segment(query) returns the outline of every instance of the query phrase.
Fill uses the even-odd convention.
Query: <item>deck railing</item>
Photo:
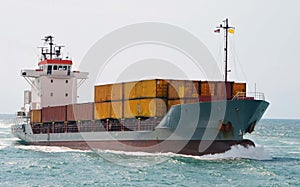
[[[264,93],[258,92],[239,92],[231,99],[234,100],[265,100],[265,98]]]

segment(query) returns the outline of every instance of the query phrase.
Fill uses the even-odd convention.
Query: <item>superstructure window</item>
[[[63,69],[64,71],[67,70],[67,66],[63,66]]]
[[[60,66],[59,65],[58,70],[62,70],[62,66]]]
[[[53,70],[57,70],[58,69],[57,65],[54,65]]]
[[[68,84],[68,80],[66,80],[66,84]]]
[[[68,97],[68,93],[66,93],[65,96]]]
[[[52,78],[50,82],[53,83],[53,79]]]
[[[52,93],[51,91],[50,96],[53,96],[53,92]]]

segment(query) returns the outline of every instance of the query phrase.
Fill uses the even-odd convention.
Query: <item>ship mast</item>
[[[224,48],[225,58],[224,63],[225,61],[225,82],[227,82],[228,78],[228,72],[231,72],[229,71],[228,70],[228,32],[231,30],[235,29],[235,27],[230,27],[228,23],[228,18],[227,18],[223,21],[224,23],[225,24],[221,24],[219,25],[221,26],[215,27],[219,29],[214,31],[219,32],[220,32],[220,29],[223,29],[224,30],[225,44]],[[232,33],[235,31],[230,32]]]

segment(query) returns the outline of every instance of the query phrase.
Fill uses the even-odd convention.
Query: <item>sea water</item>
[[[256,147],[245,148],[240,146],[235,146],[230,150],[224,153],[220,154],[200,156],[192,156],[169,153],[160,153],[154,154],[139,152],[135,153],[131,152],[123,152],[104,150],[84,151],[71,149],[63,147],[33,146],[20,145],[17,138],[13,137],[10,131],[10,127],[13,123],[12,115],[0,115],[0,186],[300,186],[300,120],[285,120],[265,119],[261,120],[252,134],[245,136],[256,143]]]

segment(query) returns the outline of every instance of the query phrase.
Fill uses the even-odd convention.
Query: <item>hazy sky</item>
[[[264,92],[267,99],[271,104],[264,117],[269,118],[300,118],[300,76],[299,72],[300,66],[299,54],[300,34],[300,16],[299,12],[300,0],[247,0],[243,1],[237,0],[198,0],[194,1],[154,0],[149,1],[139,0],[123,0],[115,1],[85,0],[53,0],[49,1],[39,0],[0,0],[0,60],[1,64],[0,75],[1,86],[0,113],[13,113],[20,108],[23,102],[23,90],[28,89],[29,85],[20,75],[20,69],[36,68],[38,51],[36,47],[41,46],[41,37],[51,34],[55,36],[57,43],[67,45],[66,49],[77,66],[94,43],[102,37],[116,29],[130,24],[146,22],[159,22],[171,24],[187,30],[197,37],[204,43],[221,66],[222,35],[217,35],[213,33],[214,28],[226,17],[230,18],[230,23],[236,27],[236,34],[230,37],[231,52],[230,57],[230,67],[233,71],[229,79],[235,79],[248,82],[250,91],[254,89],[255,82],[259,91]]]

